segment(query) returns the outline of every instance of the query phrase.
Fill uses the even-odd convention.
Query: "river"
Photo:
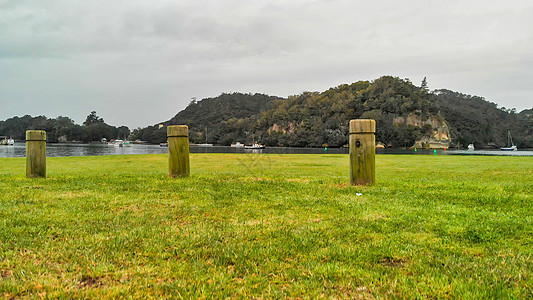
[[[129,147],[117,147],[104,144],[57,144],[49,143],[47,146],[47,157],[86,156],[109,155],[152,154],[163,154],[168,153],[168,148],[157,145],[148,145],[136,144]],[[327,151],[323,148],[304,148],[282,147],[268,147],[264,149],[256,150],[224,146],[201,147],[197,146],[190,146],[190,153],[259,153],[282,154],[348,154],[348,148],[328,148]],[[376,149],[376,154],[402,154],[431,155],[435,154],[442,155],[468,155],[521,156],[533,156],[532,149],[515,151],[497,151],[477,150],[473,151],[463,150],[437,150],[436,153],[432,150],[392,149]],[[15,146],[0,146],[0,157],[25,157],[25,143],[15,143]]]

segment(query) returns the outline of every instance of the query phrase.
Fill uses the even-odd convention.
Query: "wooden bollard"
[[[26,133],[26,178],[46,177],[46,132],[41,130],[27,130]]]
[[[169,176],[173,178],[178,177],[186,177],[190,175],[189,156],[189,147],[188,126],[184,125],[173,125],[167,127],[168,146],[169,160]]]
[[[349,128],[349,142],[350,164],[350,183],[353,185],[370,185],[375,183],[375,137],[376,125],[375,120],[367,119],[358,119],[356,120],[351,120]]]

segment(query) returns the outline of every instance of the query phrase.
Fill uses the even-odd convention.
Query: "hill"
[[[347,143],[348,123],[350,119],[361,118],[375,118],[379,128],[377,134],[378,140],[393,147],[409,147],[427,135],[426,142],[440,143],[446,147],[449,143],[449,139],[444,121],[438,113],[438,108],[433,105],[426,91],[413,85],[410,81],[388,76],[372,81],[360,81],[349,85],[345,84],[328,90],[322,93],[316,92],[305,92],[285,99],[259,94],[223,94],[219,97],[206,99],[191,104],[169,121],[163,122],[164,125],[175,124],[189,125],[192,142],[207,142],[225,145],[238,141],[249,143],[257,141],[270,146],[320,147],[326,145],[336,147],[340,147]],[[138,137],[153,142],[161,142],[166,139],[165,132],[155,125],[136,132]],[[443,137],[438,138],[438,131],[444,131]],[[206,127],[208,134],[206,138]]]
[[[524,110],[519,114],[513,109],[498,108],[496,104],[485,100],[484,98],[477,96],[471,96],[443,89],[434,91],[431,95],[432,101],[439,107],[439,111],[449,125],[454,146],[463,146],[473,142],[477,147],[490,148],[505,146],[507,139],[507,131],[513,132],[512,133],[515,144],[520,148],[529,148],[533,147],[533,118],[530,118],[532,110]]]
[[[377,125],[376,140],[392,147],[408,147],[418,143],[429,142],[442,143],[447,147],[447,137],[439,137],[437,133],[444,125],[436,107],[429,101],[425,91],[413,85],[407,80],[386,76],[372,82],[360,81],[349,85],[344,84],[321,93],[315,92],[305,92],[297,96],[291,96],[285,101],[279,102],[277,107],[263,113],[259,120],[259,132],[265,143],[271,145],[298,146],[302,147],[309,146],[313,147],[328,146],[339,147],[347,143],[348,135],[348,123],[350,119],[365,118],[376,119]],[[423,141],[424,136],[429,137]]]
[[[269,146],[328,147],[341,147],[348,143],[348,123],[350,119],[365,118],[375,119],[377,123],[376,141],[388,147],[463,148],[473,142],[477,148],[501,147],[506,144],[508,130],[512,133],[515,143],[520,149],[533,147],[533,108],[517,113],[515,109],[501,108],[479,96],[472,96],[444,89],[427,91],[425,79],[420,87],[416,86],[407,79],[385,76],[372,81],[360,81],[350,84],[343,84],[321,92],[307,92],[283,98],[261,94],[225,93],[217,97],[204,99],[200,101],[193,100],[186,108],[167,121],[133,131],[130,138],[143,140],[154,143],[166,142],[166,125],[183,124],[188,125],[192,143],[210,143],[228,145],[234,142],[249,143],[256,141]],[[115,127],[107,124],[92,111],[83,125],[77,125],[68,117],[47,118],[43,116],[35,117],[28,116],[11,118],[0,122],[0,135],[6,135],[20,140],[24,139],[25,130],[32,129],[47,130],[50,142],[77,140],[87,142],[129,136],[129,130],[126,126]]]
[[[235,122],[242,122],[260,114],[264,111],[274,107],[274,101],[280,98],[261,94],[226,93],[214,98],[207,98],[197,102],[194,100],[183,110],[177,114],[171,119],[159,124],[168,125],[175,124],[188,125],[191,141],[197,143],[207,142],[227,145],[234,140],[245,134],[244,132],[228,132],[229,128],[233,128]],[[160,143],[166,141],[166,129],[160,128],[157,124],[134,132],[135,137],[153,143]],[[242,128],[246,128],[246,124],[240,124]]]
[[[197,143],[206,142],[225,145],[235,142],[251,143],[256,140],[268,146],[319,147],[323,146],[340,147],[347,143],[349,119],[370,118],[377,120],[376,141],[390,147],[462,148],[472,142],[479,148],[505,146],[507,131],[511,131],[519,148],[533,147],[533,125],[532,110],[526,110],[518,114],[514,109],[498,108],[496,104],[487,101],[481,97],[467,95],[443,89],[429,92],[423,83],[421,87],[416,86],[407,79],[389,76],[384,76],[373,81],[361,81],[331,88],[323,92],[305,92],[284,99],[261,94],[223,94],[217,97],[194,102],[163,125],[184,124],[189,126],[192,141]],[[166,141],[166,131],[155,125],[136,132],[137,137],[155,143]]]

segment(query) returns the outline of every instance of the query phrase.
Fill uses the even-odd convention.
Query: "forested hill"
[[[518,114],[513,110],[507,110],[476,96],[470,96],[447,90],[427,91],[425,80],[419,88],[408,80],[389,76],[385,76],[373,81],[361,81],[354,83],[341,85],[323,92],[306,92],[283,99],[260,94],[223,94],[218,97],[191,102],[189,106],[164,124],[184,124],[189,126],[192,142],[206,142],[225,145],[235,142],[248,143],[258,141],[269,146],[279,146],[320,147],[325,145],[339,147],[347,143],[349,119],[370,118],[377,120],[376,140],[384,145],[394,147],[464,147],[472,142],[478,147],[505,146],[507,130],[510,130],[518,147],[533,147],[532,117],[525,112]],[[156,125],[136,132],[138,138],[154,142],[162,142],[166,140],[166,130],[160,129]]]
[[[418,87],[406,79],[389,76],[384,76],[372,81],[360,81],[331,88],[323,92],[306,92],[286,98],[282,98],[260,94],[225,93],[217,97],[192,102],[183,110],[162,125],[188,124],[192,143],[210,143],[226,145],[236,142],[249,144],[256,141],[269,146],[328,147],[340,147],[348,143],[348,125],[350,119],[367,118],[375,119],[377,123],[376,141],[390,147],[464,148],[471,142],[478,148],[502,147],[506,145],[509,130],[518,148],[533,148],[533,108],[519,112],[501,107],[478,96],[471,96],[444,89],[429,92],[425,80]],[[35,117],[28,116],[11,118],[0,122],[0,136],[7,136],[20,140],[24,139],[25,130],[32,129],[47,130],[49,142],[78,140],[85,142],[98,141],[104,138],[127,138],[130,132],[126,126],[115,127],[107,124],[93,110],[82,125],[77,125],[68,117],[47,118],[43,116]],[[134,130],[129,137],[155,143],[166,142],[166,128],[158,123],[153,126]]]
[[[167,125],[177,124],[182,125],[188,125],[191,141],[198,143],[202,143],[206,141],[213,143],[229,145],[233,138],[239,138],[238,134],[235,135],[227,134],[227,129],[234,126],[234,122],[241,122],[248,119],[276,106],[274,102],[280,98],[263,94],[225,93],[215,98],[207,98],[197,102],[195,100],[191,101],[187,107],[169,120],[160,124]],[[140,130],[134,130],[135,139],[136,138],[153,143],[160,143],[166,141],[166,128],[160,128],[159,124],[154,125]],[[244,123],[240,126],[244,128]]]
[[[436,90],[430,95],[433,102],[439,107],[439,111],[449,125],[451,130],[451,135],[455,144],[459,144],[466,145],[471,142],[482,147],[500,147],[506,145],[507,141],[507,131],[511,131],[514,142],[520,148],[529,148],[533,147],[533,109],[527,110],[517,113],[515,109],[498,108],[496,104],[485,100],[481,97],[467,95],[447,90]]]

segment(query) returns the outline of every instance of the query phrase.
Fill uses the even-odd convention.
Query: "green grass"
[[[348,185],[349,168],[347,155],[191,154],[191,178],[168,179],[166,155],[146,155],[48,158],[48,179],[25,179],[25,158],[0,158],[0,297],[103,298],[346,298],[533,298],[533,159],[526,157],[485,157],[377,155],[377,185],[370,187],[353,187]]]

